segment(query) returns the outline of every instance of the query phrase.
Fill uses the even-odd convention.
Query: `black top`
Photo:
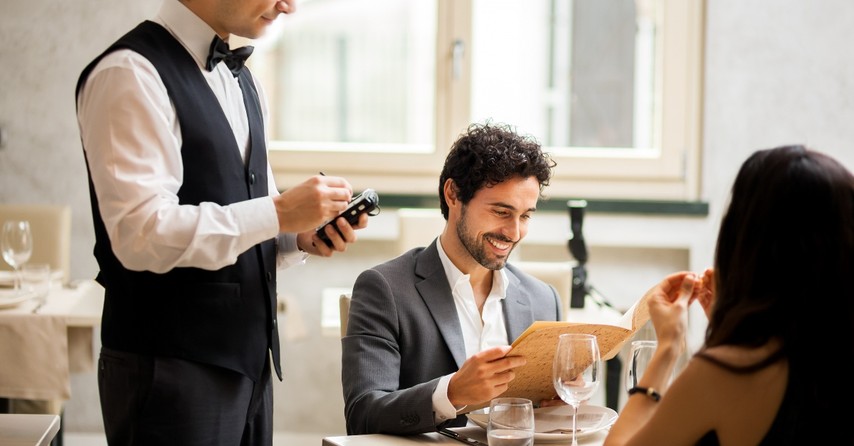
[[[799,414],[811,408],[798,407],[794,404],[795,396],[797,390],[793,384],[796,372],[790,368],[788,381],[783,399],[771,426],[758,446],[800,445],[809,444],[833,444],[809,441],[805,442],[797,439],[797,435],[803,435],[805,430],[821,434],[822,425],[814,425],[807,429],[801,423],[805,420],[799,418]],[[720,444],[716,431],[712,430],[707,433],[697,442],[697,446],[719,446]],[[721,365],[703,356],[694,357],[705,360],[710,364],[721,367]],[[817,439],[821,437],[809,433],[807,438]]]

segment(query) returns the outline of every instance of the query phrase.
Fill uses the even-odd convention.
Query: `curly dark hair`
[[[479,189],[496,185],[514,177],[536,177],[539,183],[541,196],[544,189],[549,183],[555,163],[547,153],[543,152],[539,143],[530,135],[518,135],[510,125],[487,122],[483,124],[472,124],[455,142],[446,158],[439,182],[439,194],[441,211],[445,219],[448,219],[449,208],[444,196],[443,189],[445,182],[449,179],[453,180],[461,203],[467,204]]]

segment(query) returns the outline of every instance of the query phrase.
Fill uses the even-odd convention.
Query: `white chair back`
[[[571,297],[572,281],[572,274],[573,262],[567,261],[513,261],[512,264],[523,271],[555,287],[561,299],[562,309],[564,320],[569,314],[569,305]]]
[[[416,247],[426,247],[437,237],[441,234],[444,229],[446,223],[439,208],[420,209],[402,208],[397,211],[399,225],[398,252],[402,253]]]
[[[346,335],[350,304],[351,300],[351,294],[342,294],[339,298],[339,305],[340,327],[340,331],[342,339]]]

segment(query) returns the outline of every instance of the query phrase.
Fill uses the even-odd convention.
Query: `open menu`
[[[552,379],[552,365],[558,342],[559,335],[568,333],[596,334],[602,360],[607,360],[616,356],[628,340],[649,320],[648,298],[645,294],[613,324],[604,324],[562,321],[537,321],[530,325],[513,343],[507,356],[523,356],[527,358],[527,362],[524,366],[514,369],[515,379],[510,382],[507,390],[499,397],[518,397],[530,399],[535,405],[543,400],[552,398],[556,394]],[[488,406],[489,402],[478,405],[471,405],[466,408],[467,412]]]

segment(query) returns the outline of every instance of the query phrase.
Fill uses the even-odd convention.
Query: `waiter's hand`
[[[363,214],[359,216],[359,220],[356,225],[350,225],[346,218],[340,217],[336,219],[334,223],[337,227],[338,231],[330,227],[326,228],[326,234],[332,244],[331,248],[318,237],[315,230],[304,232],[297,235],[297,243],[299,248],[304,251],[317,256],[329,257],[335,252],[342,252],[346,251],[348,244],[357,242],[357,237],[355,230],[362,229],[366,227],[368,223],[368,214]]]
[[[346,208],[352,196],[352,187],[344,178],[331,176],[316,175],[272,198],[278,216],[279,232],[286,233],[301,233],[316,229],[323,223],[335,217]],[[300,247],[305,250],[304,246]]]

